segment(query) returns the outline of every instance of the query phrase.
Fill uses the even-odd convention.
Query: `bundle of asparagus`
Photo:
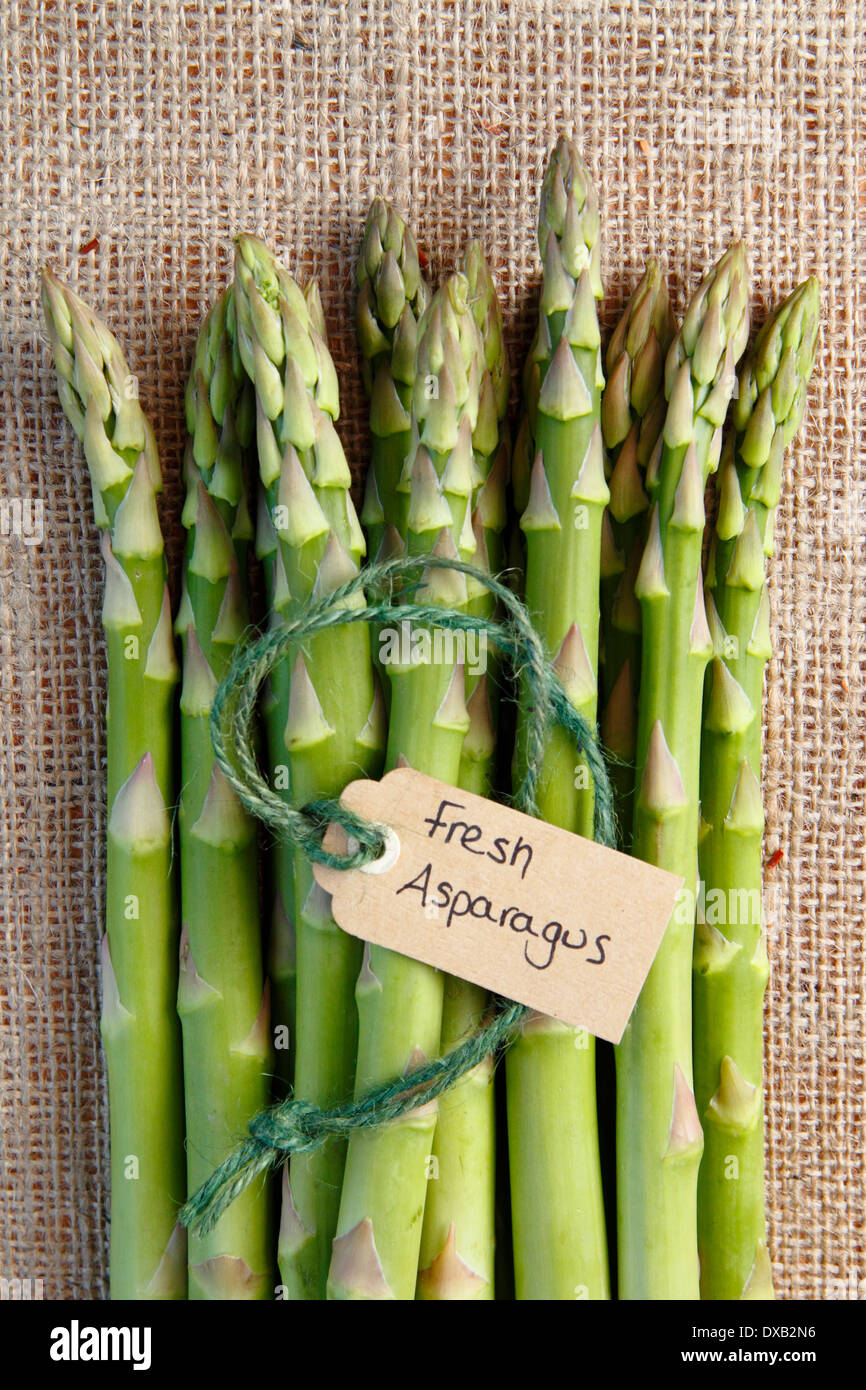
[[[496,617],[485,575],[500,575],[508,555],[550,664],[573,707],[594,728],[600,691],[623,849],[679,875],[686,884],[616,1054],[616,1232],[606,1229],[593,1037],[535,1012],[505,1054],[509,1197],[496,1186],[497,1114],[490,1054],[430,1103],[415,1104],[413,1072],[483,1028],[494,1003],[485,989],[342,931],[306,854],[284,842],[271,847],[269,950],[263,948],[256,832],[211,744],[210,711],[250,624],[248,463],[257,475],[256,555],[263,566],[267,627],[281,630],[330,594],[355,618],[367,612],[359,577],[367,548],[338,431],[339,393],[316,282],[302,289],[259,239],[238,237],[233,281],[210,310],[197,341],[186,396],[186,560],[175,629],[184,644],[179,777],[174,756],[175,651],[156,498],[161,479],[155,445],[118,343],[85,305],[46,270],[42,294],[62,404],[85,449],[106,564],[104,618],[108,647],[108,877],[103,1020],[111,1108],[113,1297],[267,1299],[278,1245],[279,1296],[298,1299],[488,1300],[513,1287],[517,1299],[609,1298],[609,1243],[617,1243],[620,1298],[771,1298],[762,1183],[761,1011],[768,966],[761,916],[761,693],[770,646],[766,573],[785,450],[802,418],[819,317],[816,281],[808,280],[770,315],[736,377],[749,326],[744,247],[733,245],[702,281],[676,333],[661,268],[651,259],[603,354],[600,326],[602,218],[588,170],[573,144],[559,140],[544,174],[537,231],[544,272],[536,331],[523,375],[524,413],[512,455],[507,417],[510,379],[499,299],[479,242],[437,288],[427,284],[413,232],[381,198],[373,201],[360,243],[356,321],[372,442],[361,516],[374,557],[416,556],[421,577],[413,599],[487,623]],[[485,670],[404,620],[396,592],[388,622],[340,621],[301,643],[290,627],[262,709],[271,782],[292,810],[338,798],[350,781],[406,765],[464,791],[494,797],[508,754],[523,775],[533,711],[521,693],[514,746],[499,710],[500,658],[483,647]],[[177,1206],[219,1165],[269,1098],[274,1070],[307,1116],[364,1096],[380,1082],[404,1089],[415,1109],[299,1149],[284,1170],[278,1239],[266,1178],[232,1192],[233,1204],[186,1246]],[[537,770],[538,813],[561,830],[592,837],[596,789],[572,735],[551,728]],[[704,568],[705,484],[718,468],[718,511]],[[171,822],[177,788],[182,918],[177,913]],[[511,1216],[512,1250],[495,1248]]]

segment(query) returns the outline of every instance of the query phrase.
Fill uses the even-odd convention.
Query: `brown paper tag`
[[[341,804],[369,820],[389,828],[388,846],[381,860],[360,870],[346,871],[315,865],[315,879],[332,895],[334,920],[349,934],[407,955],[613,1042],[619,1041],[670,919],[683,879],[505,806],[449,786],[407,767],[389,773],[380,781],[358,780],[346,787]],[[345,846],[345,834],[332,825],[325,844]]]

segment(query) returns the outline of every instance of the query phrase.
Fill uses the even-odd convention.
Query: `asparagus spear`
[[[494,1298],[495,1206],[495,1105],[492,1058],[488,1058],[446,1093],[441,1100],[435,1132],[421,1243],[417,1297],[424,1300],[485,1300]],[[478,413],[472,443],[480,481],[474,515],[475,565],[498,572],[502,564],[501,538],[505,523],[509,447],[505,420],[509,391],[509,367],[504,345],[501,309],[481,245],[473,241],[463,257],[469,305],[480,334],[483,359]],[[463,744],[457,786],[484,796],[492,792],[497,714],[495,658],[489,655],[483,675],[466,670],[467,711],[470,722]],[[485,990],[449,976],[444,987],[441,1046],[445,1051],[481,1025],[490,1003]],[[492,617],[495,606],[488,587],[467,579],[467,611]]]
[[[640,607],[633,590],[645,538],[645,523],[649,502],[643,483],[646,465],[659,436],[664,417],[663,367],[674,330],[666,286],[659,263],[651,259],[613,334],[606,356],[607,382],[602,396],[601,417],[603,433],[611,462],[610,502],[605,519],[601,582],[602,670],[604,701],[600,724],[604,743],[618,761],[612,765],[618,819],[625,849],[631,837],[640,663]]]
[[[476,485],[472,433],[478,418],[482,353],[465,277],[457,273],[435,294],[419,325],[411,415],[412,446],[402,477],[408,487],[407,536],[410,553],[472,556],[476,545],[471,523],[472,496]],[[350,1140],[328,1294],[335,1299],[412,1299],[415,1293],[429,1163],[436,1115],[435,1105],[419,1108],[388,1127],[357,1132]],[[374,945],[366,948],[356,993],[359,1013],[359,1042],[356,1092],[410,1072],[419,1060],[438,1053],[442,1030],[444,976],[426,965]],[[419,640],[424,633],[413,633],[414,660],[390,659],[391,707],[386,765],[389,770],[402,761],[454,785],[458,780],[462,743],[468,727],[462,662],[424,660]],[[467,604],[466,579],[459,573],[434,568],[425,573],[422,600],[453,607]],[[470,1292],[489,1281],[489,1275],[470,1266],[459,1249],[442,1252],[448,1278],[459,1274]],[[487,1152],[466,1157],[469,1163],[489,1164]]]
[[[181,792],[179,814],[183,922],[178,1009],[183,1027],[188,1189],[194,1192],[220,1162],[252,1116],[268,1103],[271,1063],[268,996],[263,980],[256,829],[215,763],[208,719],[216,686],[228,670],[236,643],[248,624],[247,551],[251,533],[241,455],[251,421],[242,369],[233,349],[231,291],[225,291],[208,315],[198,340],[185,399],[189,440],[185,461],[187,495],[183,516],[188,535],[184,595],[176,624],[184,644],[184,676],[181,700]],[[189,1237],[189,1293],[192,1298],[238,1299],[271,1297],[272,1287],[269,1190],[265,1180],[248,1187],[206,1237]]]
[[[270,869],[271,913],[268,958],[268,972],[272,993],[271,1015],[276,1046],[276,1074],[282,1083],[291,1084],[293,1071],[296,1025],[297,977],[297,946],[294,923],[294,849],[290,842],[280,839],[270,847],[269,862]],[[256,554],[262,565],[267,610],[272,626],[283,623],[291,601],[277,535],[271,519],[267,493],[260,482],[257,492]],[[290,766],[286,762],[285,731],[289,714],[290,671],[288,662],[282,662],[271,674],[263,704],[263,712],[270,764],[277,772],[275,787],[291,804]],[[312,279],[303,290],[311,326],[326,343],[326,331],[320,294],[316,282]]]
[[[42,299],[64,410],[85,449],[106,569],[103,616],[108,652],[107,761],[108,768],[107,929],[102,948],[103,978],[102,1032],[108,1072],[111,1139],[111,1292],[114,1299],[184,1299],[186,1295],[186,1239],[175,1218],[185,1193],[181,1048],[176,1008],[178,927],[170,813],[175,793],[173,758],[174,687],[178,678],[163,546],[156,504],[162,478],[153,434],[137,400],[134,380],[116,340],[86,305],[46,268],[42,277]]]
[[[465,249],[464,266],[470,305],[480,335],[483,357],[478,417],[473,434],[473,447],[478,474],[477,490],[473,493],[473,523],[476,545],[473,561],[477,568],[499,575],[505,563],[504,545],[511,446],[507,417],[510,388],[510,368],[504,341],[502,314],[494,282],[480,242],[474,241]],[[467,701],[472,723],[464,745],[459,784],[462,788],[488,795],[492,787],[495,732],[498,725],[498,663],[494,653],[489,653],[485,676],[467,671]],[[492,617],[496,606],[488,587],[473,580],[468,580],[468,610],[476,615]]]
[[[602,518],[609,495],[605,479],[600,417],[602,374],[596,300],[602,296],[598,204],[589,173],[574,147],[562,138],[553,152],[543,183],[538,230],[544,273],[538,328],[526,385],[534,452],[528,500],[520,522],[526,539],[526,602],[559,675],[576,708],[593,723],[596,713],[600,562]],[[506,1073],[516,1295],[519,1300],[609,1297],[609,1281],[597,1130],[594,1038],[550,1018],[535,1015],[507,1054]],[[566,732],[556,729],[549,738],[539,784],[538,806],[545,820],[589,837],[593,836],[593,793],[588,774]]]
[[[642,607],[643,630],[633,854],[683,877],[686,885],[617,1052],[617,1147],[620,1296],[627,1299],[697,1298],[696,1184],[703,1137],[692,1090],[691,1017],[691,967],[698,826],[698,787],[701,693],[711,647],[704,607],[701,567],[705,479],[718,465],[722,425],[735,383],[735,366],[748,338],[747,279],[743,246],[732,246],[705,278],[691,302],[667,358],[665,387],[668,403],[662,435],[647,469],[646,486],[652,500],[647,541],[635,587]]]
[[[290,842],[280,839],[269,847],[268,861],[271,903],[267,966],[272,995],[272,1029],[275,1042],[275,1074],[283,1085],[291,1085],[295,1047],[297,980],[297,946],[294,921],[294,848]],[[257,489],[257,514],[255,536],[255,553],[261,563],[268,620],[271,625],[283,624],[290,598],[276,532],[272,522],[266,493],[260,482]],[[290,769],[286,761],[285,731],[289,706],[289,669],[286,661],[272,671],[262,702],[262,711],[270,767],[275,775],[275,788],[291,803]]]
[[[334,425],[339,409],[336,376],[328,350],[300,288],[255,238],[238,239],[235,281],[239,351],[256,393],[258,467],[279,545],[277,561],[287,596],[285,611],[333,590],[357,572],[365,541],[349,494],[350,474]],[[285,740],[293,800],[301,806],[313,798],[336,797],[353,778],[377,775],[384,742],[384,709],[371,662],[369,633],[364,623],[337,628],[310,641],[293,659]],[[297,1036],[294,1081],[295,1095],[324,1106],[342,1101],[352,1092],[357,1032],[353,992],[360,965],[360,944],[336,928],[328,897],[315,883],[309,862],[299,853],[294,865],[295,923],[297,938]],[[315,1154],[294,1156],[284,1186],[279,1251],[281,1275],[292,1299],[322,1298],[336,1223],[345,1152],[342,1143],[332,1142]]]
[[[359,291],[357,317],[365,383],[371,396],[372,460],[368,473],[363,517],[372,545],[379,550],[386,530],[407,543],[409,492],[398,487],[411,443],[411,411],[418,320],[427,302],[427,290],[419,271],[416,245],[410,231],[387,205],[377,198],[365,225],[358,268]],[[444,1101],[430,1166],[432,1176],[422,1237],[418,1297],[437,1298],[492,1295],[492,1281],[476,1271],[489,1269],[493,1242],[493,1183],[490,1162],[475,1163],[470,1174],[463,1160],[468,1136],[477,1154],[493,1131],[489,1064],[475,1070]],[[474,245],[466,255],[469,303],[491,358],[482,380],[482,397],[475,425],[476,462],[484,476],[490,471],[490,451],[499,448],[499,404],[504,415],[508,387],[499,305],[479,246]],[[464,742],[460,784],[483,792],[488,789],[494,746],[488,682],[485,676],[466,685],[473,693],[467,707],[471,726]],[[460,981],[448,980],[444,994],[442,1046],[448,1046],[476,1024],[487,1003],[485,993]],[[476,538],[485,552],[485,536],[495,537],[504,508],[497,503],[493,478],[482,509],[491,526],[485,534],[482,517],[476,518]],[[489,592],[485,589],[469,603],[483,604]],[[459,1251],[455,1233],[460,1228]]]
[[[507,415],[511,382],[510,365],[504,342],[504,328],[501,308],[493,276],[487,263],[482,243],[473,239],[465,249],[463,271],[468,282],[469,304],[481,338],[484,366],[490,377],[489,385],[482,379],[481,391],[483,396],[489,392],[491,399],[490,405],[479,402],[480,415],[487,411],[491,422],[494,415],[501,428],[494,433],[492,425],[485,426],[490,430],[488,453],[496,453],[502,436],[502,425]],[[483,440],[476,440],[476,447],[483,449]]]
[[[481,244],[476,241],[468,245],[464,258],[468,303],[480,335],[481,367],[478,413],[472,435],[474,471],[470,508],[475,551],[468,551],[475,566],[489,573],[499,573],[504,562],[503,535],[507,517],[507,489],[510,461],[510,441],[506,419],[510,379],[500,304]],[[458,786],[488,796],[492,788],[498,717],[498,664],[494,653],[487,652],[484,672],[467,667],[465,679],[470,727],[464,742]],[[466,610],[476,615],[492,617],[496,607],[488,586],[468,577]]]
[[[696,1103],[704,1131],[704,1151],[698,1178],[698,1239],[703,1299],[773,1298],[772,1272],[766,1244],[763,1180],[762,1009],[769,967],[761,918],[761,708],[764,668],[771,653],[765,559],[773,550],[773,520],[781,489],[783,453],[800,426],[815,349],[819,304],[817,280],[805,281],[766,321],[744,363],[719,473],[719,506],[707,586],[707,606],[715,652],[706,682],[701,761],[702,829],[699,860],[705,895],[705,920],[696,927],[694,961],[694,1046]]]
[[[363,233],[357,268],[358,295],[356,309],[356,322],[362,359],[362,379],[371,404],[369,417],[372,440],[371,466],[368,471],[362,516],[373,556],[379,552],[387,527],[393,526],[403,536],[406,530],[406,495],[396,489],[410,445],[410,414],[417,339],[417,325],[429,299],[429,290],[421,272],[416,241],[410,228],[380,197],[372,202]]]

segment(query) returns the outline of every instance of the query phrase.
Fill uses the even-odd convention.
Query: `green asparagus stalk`
[[[349,494],[349,469],[334,425],[339,409],[336,374],[324,340],[302,291],[256,238],[238,239],[235,272],[238,344],[243,365],[256,390],[258,468],[278,542],[274,591],[285,590],[284,613],[333,590],[357,573],[365,541]],[[384,746],[384,707],[371,662],[369,633],[365,624],[350,624],[315,638],[293,656],[284,740],[293,801],[300,806],[315,798],[337,797],[351,779],[377,775]],[[297,1033],[294,1078],[295,1095],[326,1107],[344,1100],[351,1093],[358,1033],[352,996],[360,965],[360,943],[337,929],[328,895],[315,883],[309,861],[299,852],[294,865],[295,925],[297,940]],[[317,1153],[295,1155],[284,1183],[279,1258],[282,1278],[291,1299],[322,1299],[337,1217],[345,1150],[334,1140]]]
[[[613,334],[606,357],[607,381],[602,398],[601,417],[604,439],[611,462],[609,507],[606,513],[601,580],[602,678],[604,699],[600,723],[604,744],[616,757],[611,770],[623,847],[627,849],[631,836],[637,727],[637,700],[640,677],[640,607],[633,589],[643,549],[649,500],[643,485],[645,470],[663,425],[665,406],[663,387],[664,362],[674,331],[666,284],[658,261],[651,259]]]
[[[268,1104],[272,1066],[269,1030],[269,997],[263,978],[256,828],[215,763],[208,720],[216,687],[228,670],[237,641],[248,625],[247,552],[251,534],[241,454],[253,420],[245,396],[249,390],[232,344],[232,293],[226,290],[209,313],[198,340],[186,396],[188,442],[185,463],[187,494],[183,517],[188,534],[184,593],[176,624],[185,649],[181,701],[181,791],[179,817],[183,922],[178,1007],[183,1029],[188,1188],[193,1193],[243,1133],[250,1118]],[[208,1235],[189,1239],[189,1293],[191,1298],[254,1299],[272,1296],[269,1184],[262,1179],[245,1190]]]
[[[268,972],[272,993],[271,1013],[276,1049],[276,1074],[282,1084],[291,1085],[294,1060],[297,982],[297,947],[294,924],[294,851],[290,842],[280,839],[270,847],[268,859],[270,871],[271,912],[268,955]],[[277,536],[272,523],[265,489],[260,484],[257,491],[256,554],[262,566],[267,610],[271,626],[283,624],[290,599]],[[286,753],[284,734],[288,717],[290,673],[288,662],[282,662],[271,674],[263,704],[263,711],[269,758],[272,767],[279,769],[274,788],[291,804],[290,768],[285,761]],[[310,281],[304,291],[311,324],[320,337],[325,338],[325,327],[320,295],[315,281]]]
[[[407,538],[410,553],[473,557],[476,544],[471,524],[472,499],[477,484],[472,435],[478,419],[483,350],[470,306],[467,278],[457,273],[436,293],[420,321],[410,422],[412,445],[401,480],[408,487]],[[435,1103],[418,1108],[386,1128],[357,1131],[349,1142],[339,1221],[329,1279],[329,1298],[354,1300],[414,1298],[436,1111]],[[421,1060],[437,1054],[442,1036],[444,976],[426,965],[375,945],[367,947],[356,993],[359,1015],[359,1043],[356,1094],[411,1071]],[[422,630],[413,629],[411,652],[402,651],[399,632],[381,634],[393,638],[394,654],[385,657],[392,686],[386,768],[406,763],[456,786],[463,742],[469,726],[462,662],[424,658]],[[470,1265],[456,1231],[456,1244],[439,1248],[438,1261],[422,1283],[435,1296],[458,1279],[472,1297],[492,1280],[490,1272]],[[468,603],[466,577],[454,571],[430,569],[419,592],[421,600],[458,608]],[[493,1166],[486,1133],[480,1154],[474,1140],[466,1152],[466,1166]]]
[[[429,300],[430,291],[421,272],[417,246],[412,231],[385,201],[377,197],[372,203],[361,237],[357,267],[356,329],[361,353],[361,375],[369,401],[371,453],[361,514],[371,556],[380,561],[405,553],[409,491],[397,489],[411,445],[410,419],[419,320]],[[382,682],[387,707],[391,688],[379,658],[380,636],[378,627],[373,634],[374,659]]]
[[[388,526],[405,536],[407,495],[396,488],[410,447],[410,416],[417,341],[417,324],[429,300],[429,290],[421,272],[416,241],[410,227],[379,197],[372,202],[363,233],[357,268],[358,297],[356,307],[356,323],[361,353],[363,382],[370,401],[371,465],[368,471],[362,516],[372,556],[378,555]]]
[[[294,924],[294,851],[290,842],[280,839],[269,849],[271,904],[268,971],[272,992],[272,1019],[276,1048],[276,1074],[282,1083],[290,1085],[292,1080],[296,1027],[297,980],[297,946]],[[285,622],[290,596],[277,535],[272,523],[265,489],[259,483],[256,534],[256,554],[262,566],[269,623],[277,626]],[[291,805],[290,765],[286,762],[285,731],[289,713],[290,675],[289,662],[283,662],[271,673],[263,708],[270,765],[278,770],[275,787]],[[326,332],[320,295],[316,281],[310,281],[304,290],[311,326],[326,342]]]
[[[504,540],[505,559],[509,567],[507,574],[510,588],[520,598],[524,598],[524,581],[526,558],[525,538],[518,522],[528,504],[532,461],[531,457],[532,439],[528,414],[524,408],[514,440],[510,462],[510,514]]]
[[[434,1136],[420,1250],[417,1298],[424,1301],[482,1301],[494,1298],[496,1131],[492,1057],[485,1059],[441,1097]],[[489,1006],[488,992],[449,975],[444,982],[441,1043],[443,1052],[457,1045],[482,1025]]]
[[[494,279],[487,263],[482,243],[476,239],[468,244],[464,255],[463,272],[467,279],[470,307],[480,335],[483,351],[484,368],[490,375],[489,385],[482,379],[482,396],[489,392],[491,399],[490,406],[480,400],[479,409],[480,416],[487,412],[489,421],[484,427],[489,431],[490,446],[487,451],[490,456],[496,452],[504,435],[503,424],[507,416],[511,382],[510,362],[505,348],[503,317]],[[476,448],[483,448],[483,437],[476,436]],[[494,432],[492,421],[494,416],[500,427]],[[489,466],[482,469],[486,476]]]
[[[667,358],[665,388],[668,402],[663,431],[647,469],[646,486],[652,501],[647,540],[635,587],[642,609],[642,651],[633,854],[683,877],[686,884],[617,1052],[617,1172],[620,1296],[627,1299],[689,1299],[698,1297],[696,1190],[703,1136],[692,1089],[691,970],[697,861],[700,718],[704,673],[711,650],[704,605],[701,571],[705,482],[718,465],[722,426],[735,383],[735,368],[748,336],[747,277],[743,246],[732,247],[705,278],[691,302]]]
[[[407,542],[411,471],[401,466],[407,455],[411,466],[411,389],[415,374],[416,319],[426,295],[418,270],[414,240],[392,212],[377,199],[365,228],[359,267],[358,323],[366,381],[371,389],[372,463],[368,478],[363,517],[374,544],[387,532]],[[486,1266],[481,1253],[492,1244],[492,1171],[487,1164],[474,1166],[473,1184],[467,1183],[460,1147],[465,1130],[475,1133],[477,1150],[482,1130],[493,1128],[488,1068],[482,1067],[447,1099],[431,1163],[432,1181],[422,1240],[419,1297],[464,1297],[460,1258],[468,1252],[475,1268]],[[487,538],[492,544],[504,524],[504,473],[508,455],[499,456],[501,418],[507,405],[508,380],[498,300],[479,245],[472,245],[466,257],[469,304],[482,335],[486,358],[472,441],[481,490],[472,478],[472,498],[478,500],[473,539],[465,537],[465,513],[457,536],[466,555],[476,545],[475,561],[487,563]],[[464,744],[465,764],[459,784],[488,790],[494,745],[488,681],[468,680],[470,729]],[[476,1023],[487,1004],[485,993],[456,980],[446,987],[442,1045],[448,1045]],[[490,591],[479,585],[465,606],[481,612]],[[451,1234],[451,1259],[445,1245],[455,1223],[461,1228],[459,1253]],[[492,1282],[474,1275],[473,1290],[492,1291]]]
[[[469,304],[479,332],[483,354],[478,415],[472,438],[477,477],[472,497],[472,522],[475,544],[472,560],[477,569],[498,575],[504,565],[504,532],[507,519],[507,494],[510,466],[510,439],[506,420],[510,385],[510,371],[505,345],[501,309],[493,280],[480,242],[469,243],[464,258],[464,272],[468,287]],[[458,784],[461,788],[489,796],[493,784],[498,718],[498,664],[495,653],[487,652],[483,675],[467,666],[466,677],[467,706],[471,723],[464,745]],[[467,612],[492,619],[496,605],[488,587],[474,579],[467,579]]]
[[[272,998],[272,1029],[275,1045],[275,1074],[283,1086],[291,1085],[295,1050],[297,986],[297,946],[294,922],[294,849],[290,842],[279,839],[269,847],[267,862],[269,871],[270,913],[267,966]],[[290,599],[277,536],[272,523],[265,489],[259,484],[257,491],[257,514],[254,549],[262,568],[265,600],[269,626],[283,624]],[[281,663],[272,672],[266,686],[262,708],[269,764],[275,772],[274,788],[291,805],[290,769],[286,760],[285,732],[289,705],[289,663]]]
[[[701,1294],[706,1300],[773,1298],[772,1273],[766,1242],[763,1177],[762,1015],[768,965],[761,911],[761,851],[763,813],[760,790],[762,742],[761,711],[764,669],[771,652],[765,557],[773,552],[773,516],[780,496],[784,450],[799,429],[814,357],[819,307],[818,283],[813,277],[802,284],[768,319],[744,362],[719,472],[719,504],[706,597],[715,654],[706,680],[701,761],[702,821],[699,860],[705,897],[703,918],[696,927],[694,959],[694,1054],[696,1103],[705,1135],[698,1180],[698,1236]]]
[[[435,1132],[421,1243],[417,1298],[424,1300],[485,1300],[494,1298],[495,1210],[495,1106],[492,1059],[488,1057],[442,1097]],[[510,380],[500,305],[481,245],[473,241],[463,257],[469,305],[479,331],[483,353],[479,407],[472,442],[480,482],[473,517],[476,567],[497,572],[502,568],[502,533],[505,525],[509,446],[506,422]],[[463,743],[457,785],[482,796],[492,794],[498,708],[495,657],[487,652],[486,669],[480,675],[467,665],[466,683],[469,729]],[[488,993],[464,981],[448,977],[444,989],[441,1047],[447,1050],[481,1025],[489,1006]],[[467,611],[492,618],[495,607],[489,588],[470,578],[467,582]]]
[[[85,450],[106,568],[103,616],[108,652],[107,762],[108,768],[107,929],[102,948],[103,982],[102,1032],[108,1072],[111,1141],[111,1294],[114,1299],[185,1299],[187,1288],[185,1233],[175,1220],[185,1193],[181,1040],[176,1008],[178,972],[178,926],[170,812],[175,794],[173,753],[175,684],[178,678],[163,546],[156,504],[162,478],[153,434],[137,399],[134,381],[117,341],[86,305],[45,268],[42,279],[42,299],[63,408]]]
[[[555,148],[543,182],[539,222],[539,246],[545,267],[538,326],[526,384],[533,453],[528,499],[520,522],[526,539],[526,602],[559,676],[576,708],[593,724],[596,712],[602,515],[608,500],[600,422],[602,372],[596,300],[602,296],[598,202],[584,163],[572,145],[563,138]],[[550,1018],[534,1015],[506,1056],[506,1073],[516,1295],[519,1300],[608,1298],[609,1280],[597,1128],[594,1038]],[[570,737],[558,729],[548,739],[539,785],[538,806],[543,817],[554,825],[592,837],[593,791],[588,773]]]

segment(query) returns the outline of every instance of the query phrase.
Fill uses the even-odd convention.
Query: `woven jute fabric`
[[[812,271],[821,279],[823,320],[817,365],[801,436],[791,453],[772,566],[776,655],[769,669],[765,771],[771,983],[767,1013],[768,1200],[777,1293],[786,1298],[852,1298],[865,1295],[863,1122],[864,640],[863,364],[866,252],[856,230],[863,201],[864,31],[858,5],[699,0],[634,3],[402,3],[137,0],[127,3],[5,0],[0,15],[0,442],[8,534],[0,538],[0,718],[3,959],[0,965],[0,1277],[32,1281],[31,1296],[94,1298],[106,1295],[107,1123],[98,1020],[98,950],[104,901],[104,652],[100,627],[102,573],[83,456],[61,414],[40,321],[38,267],[48,260],[103,314],[124,344],[159,439],[167,483],[161,506],[177,578],[183,385],[196,325],[229,274],[233,235],[241,228],[263,235],[299,276],[319,275],[344,398],[343,437],[357,475],[364,465],[365,427],[351,316],[354,253],[366,206],[377,191],[411,217],[434,274],[450,266],[468,236],[483,237],[502,290],[514,356],[524,352],[540,269],[532,230],[545,155],[560,130],[574,131],[596,179],[604,212],[606,325],[610,325],[652,251],[664,257],[677,306],[733,236],[748,240],[755,317]]]

